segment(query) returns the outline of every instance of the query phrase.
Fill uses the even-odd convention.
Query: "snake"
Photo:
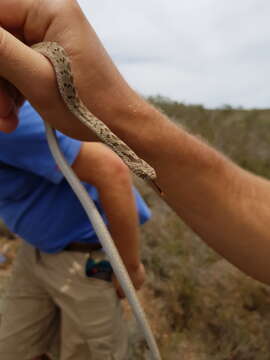
[[[125,163],[135,175],[150,182],[162,194],[161,190],[154,181],[156,174],[154,169],[146,162],[142,159],[120,139],[99,119],[92,114],[83,103],[79,96],[74,83],[70,61],[65,51],[58,43],[52,42],[40,42],[31,47],[46,57],[52,63],[55,73],[59,91],[68,108],[80,121],[94,132],[100,140],[110,147]],[[156,342],[142,307],[137,297],[136,292],[121,257],[107,228],[93,201],[89,195],[85,188],[70,167],[59,148],[56,135],[53,128],[45,121],[44,121],[49,147],[57,164],[71,187],[81,203],[91,223],[112,266],[114,272],[130,304],[136,318],[142,330],[147,344],[150,351],[151,359],[156,360],[161,360],[161,356]]]
[[[112,132],[112,130],[94,115],[93,115],[80,98],[74,82],[74,78],[72,72],[71,63],[65,49],[57,43],[47,41],[49,42],[41,42],[33,45],[30,47],[46,57],[53,66],[55,72],[58,88],[63,100],[73,115],[92,131],[104,143],[108,146],[118,155],[134,174],[143,179],[153,183],[157,187],[154,181],[156,178],[156,172],[149,164],[138,156],[128,145]]]

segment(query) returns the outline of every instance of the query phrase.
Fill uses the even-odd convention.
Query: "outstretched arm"
[[[82,13],[75,0],[0,0],[0,24],[29,45],[44,40],[57,41],[64,47],[71,58],[73,65],[75,80],[82,98],[91,111],[108,125],[121,138],[156,169],[158,176],[158,182],[165,194],[164,199],[206,242],[231,262],[253,277],[270,284],[269,258],[270,254],[270,183],[239,168],[221,154],[175,125],[143,100],[128,86],[115,67],[89,24]],[[24,94],[47,121],[69,135],[82,139],[90,139],[93,135],[81,125],[69,114],[58,95],[53,71],[47,60],[29,48],[5,31],[0,28],[0,75],[10,81]],[[16,111],[12,110],[7,114],[10,98],[0,93],[0,108],[0,127],[7,132],[16,126]]]

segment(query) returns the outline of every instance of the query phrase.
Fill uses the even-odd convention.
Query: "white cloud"
[[[270,107],[268,92],[270,76],[270,35],[268,22],[270,10],[270,2],[266,0],[244,0],[220,2],[213,0],[170,0],[139,0],[135,2],[131,0],[78,0],[82,7],[117,66],[131,85],[142,94],[162,94],[187,103],[201,103],[207,106],[219,106],[225,104],[230,104],[234,106],[257,107]]]

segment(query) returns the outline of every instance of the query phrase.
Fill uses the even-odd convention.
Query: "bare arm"
[[[134,146],[138,152],[142,148],[144,157],[158,172],[158,182],[165,194],[165,200],[198,235],[208,244],[231,262],[248,274],[261,281],[270,284],[269,258],[270,254],[270,182],[245,171],[233,163],[224,156],[199,140],[168,121],[160,114],[149,108],[147,119],[144,123],[144,130]],[[134,137],[139,130],[135,129],[136,121],[130,121],[129,132],[134,128]],[[129,141],[133,138],[131,133]],[[139,143],[144,140],[144,144]]]
[[[131,89],[118,72],[74,0],[39,0],[0,0],[0,23],[7,29],[14,32],[28,44],[44,40],[58,41],[67,51],[74,65],[74,74],[81,96],[90,110],[108,125],[142,157],[154,167],[158,174],[158,181],[164,192],[166,201],[206,242],[238,267],[255,278],[270,284],[269,258],[270,252],[270,186],[269,182],[244,171],[216,151],[176,126],[150,106]],[[65,109],[56,89],[54,75],[50,65],[44,58],[27,47],[4,31],[0,29],[0,74],[16,86],[31,102],[46,120],[56,127],[70,135],[83,139],[90,139],[92,135],[80,125]],[[13,130],[17,115],[12,111],[6,115],[9,105],[1,89],[0,94],[0,126],[4,131]]]
[[[124,163],[108,148],[104,144],[93,142],[84,142],[79,153],[72,166],[73,169],[77,176],[83,181],[93,185],[97,188],[103,208],[109,223],[109,230],[136,288],[140,287],[144,279],[144,275],[140,260],[140,243],[139,224],[136,205],[132,189],[132,180],[128,169]]]

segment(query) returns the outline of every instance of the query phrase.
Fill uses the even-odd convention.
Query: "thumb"
[[[91,130],[87,128],[84,124],[78,121],[70,111],[62,99],[58,90],[54,69],[48,59],[22,42],[4,29],[0,27],[0,76],[8,81],[19,90],[22,95],[29,100],[32,106],[37,110],[44,120],[48,121],[51,125],[67,135],[83,140],[88,140],[93,139],[93,134]],[[0,129],[3,128],[3,121],[0,125]]]
[[[0,26],[0,76],[7,80],[17,88],[25,97],[34,102],[39,102],[39,100],[46,96],[47,91],[44,91],[47,85],[50,89],[55,82],[54,73],[50,64],[46,58],[29,47]]]

